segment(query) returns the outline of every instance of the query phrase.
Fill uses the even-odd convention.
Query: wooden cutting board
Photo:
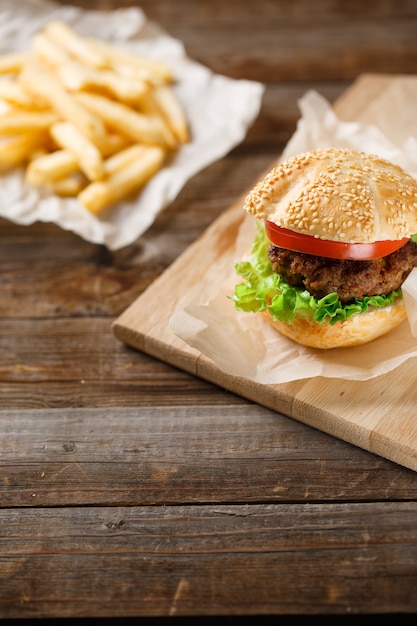
[[[214,281],[207,277],[198,259],[204,258],[204,269],[220,261],[232,264],[235,239],[243,218],[241,197],[226,211],[113,323],[113,331],[116,338],[130,346],[251,400],[409,468],[417,471],[417,359],[411,359],[393,371],[371,380],[359,382],[319,377],[277,385],[264,385],[224,373],[209,359],[177,337],[169,327],[169,318],[186,294],[198,286],[207,301],[213,296]],[[401,110],[408,106],[414,111],[417,94],[417,76],[362,75],[339,99],[334,108],[340,120],[376,123],[389,137],[393,130],[390,115],[385,119],[380,104],[400,86],[407,96],[401,98]],[[401,141],[409,134],[417,135],[417,111],[414,128],[400,129],[405,137],[396,138]],[[159,306],[160,293],[164,293],[164,307]]]

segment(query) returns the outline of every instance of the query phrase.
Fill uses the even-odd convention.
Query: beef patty
[[[390,292],[399,288],[413,268],[417,265],[417,244],[410,240],[406,245],[394,252],[380,259],[361,261],[330,259],[291,251],[286,249],[271,245],[269,249],[269,257],[274,271],[279,274],[291,285],[307,289],[312,295],[319,299],[333,292],[337,292],[342,303],[347,303],[357,299],[362,299],[366,296],[389,294]]]

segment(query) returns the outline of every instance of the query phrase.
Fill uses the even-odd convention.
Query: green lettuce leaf
[[[247,312],[260,312],[268,310],[274,319],[290,323],[296,317],[303,317],[312,318],[315,322],[333,324],[365,311],[372,307],[376,308],[390,305],[398,297],[402,295],[401,288],[387,295],[367,297],[348,304],[342,304],[339,299],[337,293],[332,293],[318,300],[305,289],[290,286],[282,277],[274,272],[268,257],[269,242],[265,234],[262,222],[257,222],[257,231],[253,244],[250,257],[235,265],[236,273],[245,280],[235,286],[234,295],[229,297],[234,301],[236,309]]]

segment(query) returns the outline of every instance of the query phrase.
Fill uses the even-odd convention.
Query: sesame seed
[[[271,170],[264,180],[259,182],[248,195],[244,204],[245,210],[259,218],[267,217],[300,232],[308,232],[314,236],[324,236],[332,231],[334,239],[340,237],[352,241],[373,241],[378,234],[379,228],[386,235],[387,230],[394,239],[417,231],[417,181],[396,166],[374,156],[359,152],[323,148],[297,156]],[[300,191],[300,176],[306,176],[306,184]]]

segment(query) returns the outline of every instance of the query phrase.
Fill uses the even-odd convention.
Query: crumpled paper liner
[[[408,318],[403,324],[387,335],[362,346],[327,350],[306,348],[280,335],[258,315],[236,311],[233,302],[227,297],[233,294],[235,284],[241,280],[234,272],[233,265],[250,249],[255,233],[255,220],[250,216],[245,216],[236,243],[233,262],[225,266],[220,263],[212,271],[226,278],[209,302],[199,302],[197,291],[187,295],[170,319],[170,327],[176,335],[210,359],[225,373],[246,378],[255,382],[265,384],[277,384],[318,376],[354,380],[367,380],[391,371],[410,358],[417,356],[417,268],[413,270],[404,284],[403,289]],[[312,90],[300,100],[301,117],[296,132],[288,143],[281,159],[315,148],[329,146],[351,148],[377,154],[399,164],[417,178],[417,141],[413,138],[407,138],[401,147],[396,146],[376,127],[355,123],[340,122],[325,99]]]
[[[19,170],[0,176],[0,216],[17,223],[27,225],[36,221],[53,222],[91,242],[106,245],[111,251],[124,247],[134,242],[153,222],[159,212],[173,200],[191,177],[226,154],[243,140],[249,127],[259,113],[264,87],[260,83],[244,80],[233,80],[217,74],[188,58],[181,42],[169,36],[156,24],[148,20],[141,9],[133,7],[109,12],[89,11],[72,6],[61,6],[45,0],[20,0],[16,2],[0,0],[0,53],[29,49],[33,35],[50,20],[62,20],[71,25],[80,35],[97,37],[139,53],[155,57],[168,63],[176,79],[175,89],[185,109],[190,125],[192,141],[182,147],[170,163],[155,175],[136,199],[119,203],[107,209],[98,217],[91,214],[75,199],[51,196],[24,183],[23,171]]]

